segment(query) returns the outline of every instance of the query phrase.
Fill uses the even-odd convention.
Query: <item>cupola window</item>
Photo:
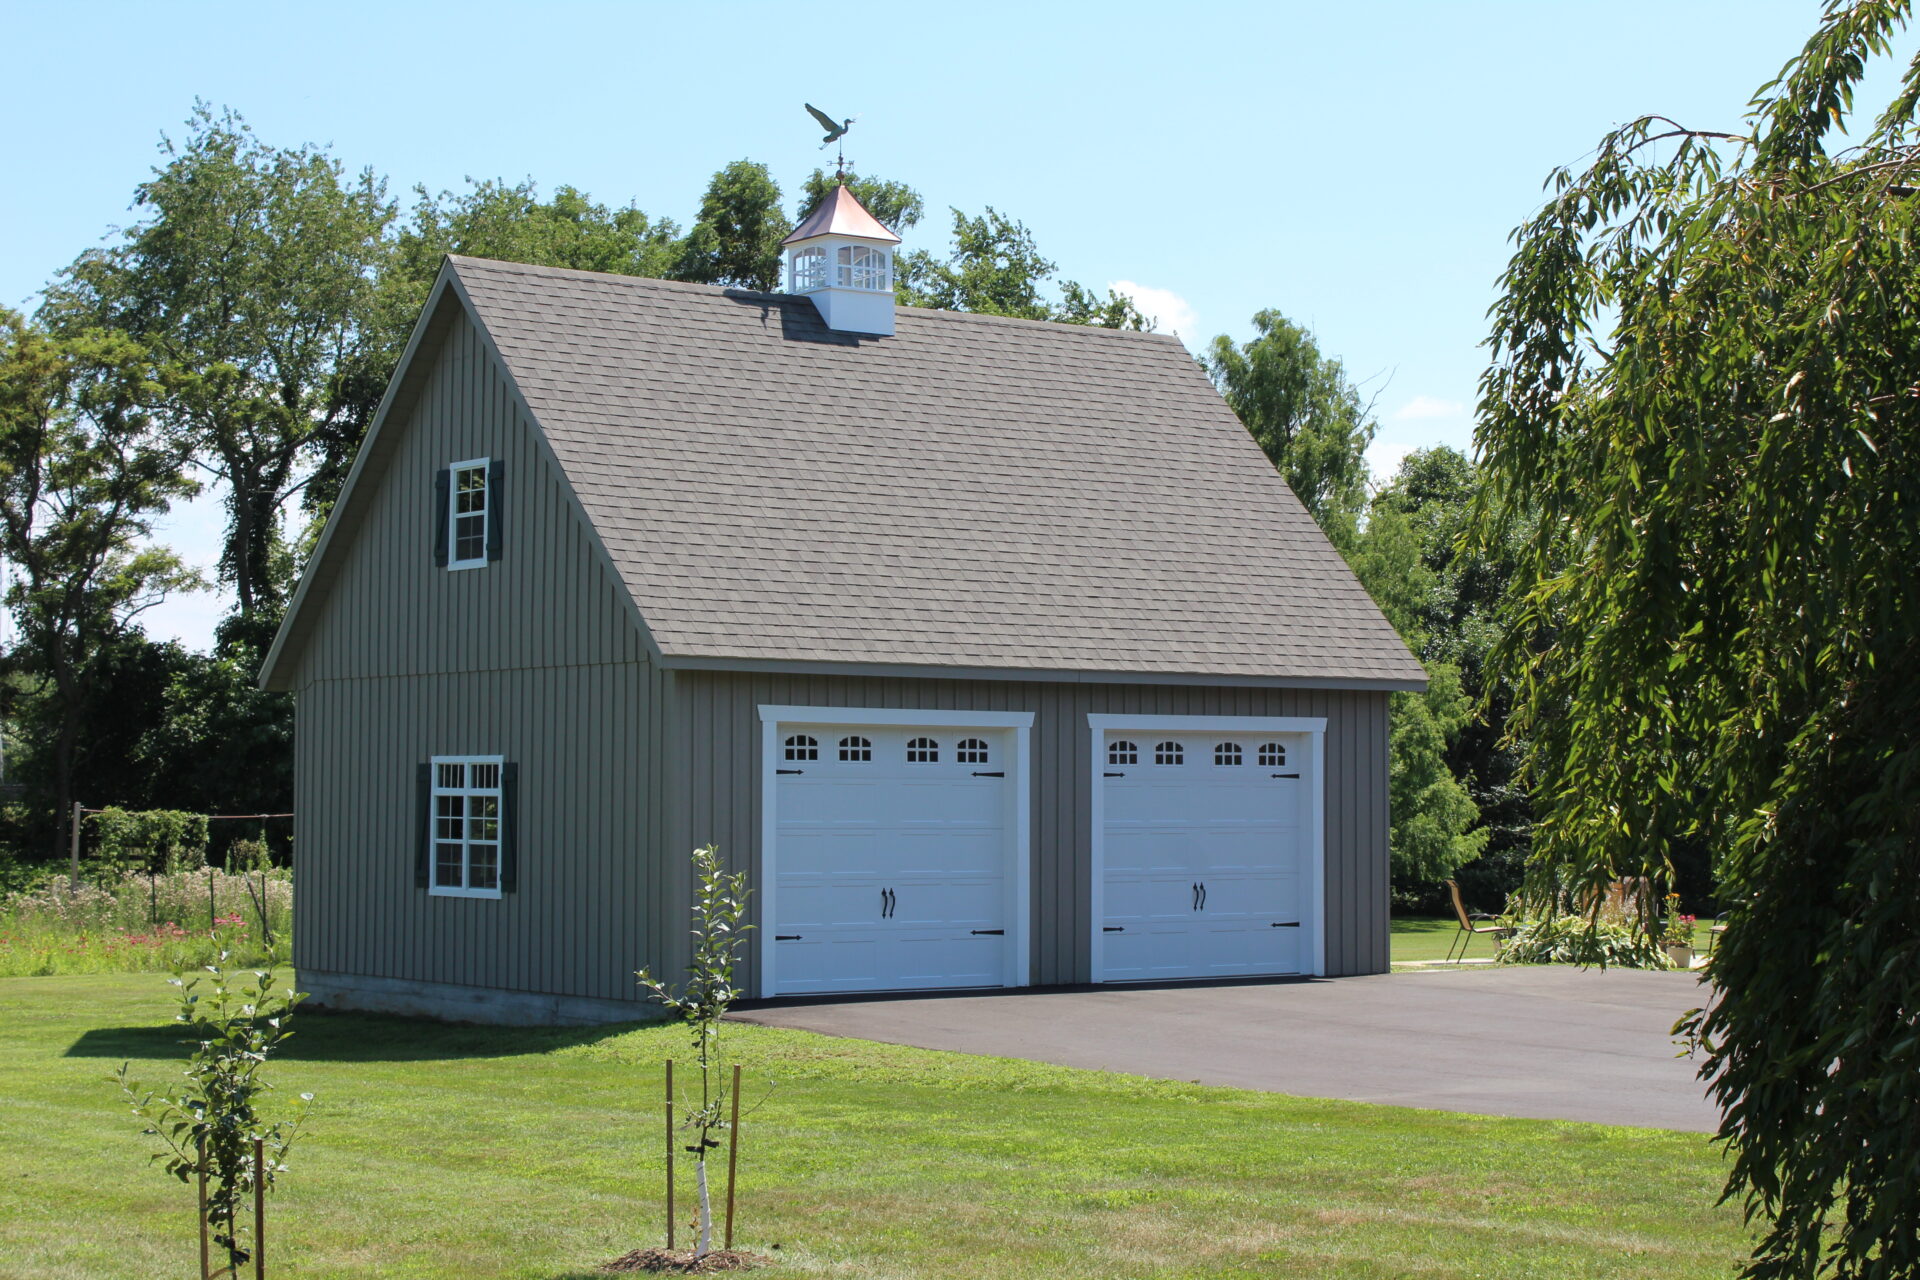
[[[876,291],[891,289],[889,254],[886,250],[860,245],[840,246],[837,251],[837,271],[835,283],[842,287]]]
[[[824,247],[814,246],[792,250],[790,257],[790,292],[805,293],[824,287],[827,283],[827,252]]]

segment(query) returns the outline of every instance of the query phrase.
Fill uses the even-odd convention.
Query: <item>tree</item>
[[[1150,326],[1129,299],[1110,290],[1104,302],[1075,281],[1061,281],[1062,301],[1051,303],[1043,292],[1055,276],[1057,265],[1041,256],[1027,226],[988,207],[981,216],[970,218],[953,208],[953,249],[943,262],[924,249],[897,255],[897,293],[902,304],[1003,316],[1141,330]]]
[[[1272,309],[1254,315],[1255,338],[1240,346],[1224,335],[1215,338],[1203,362],[1227,401],[1335,545],[1350,551],[1368,500],[1366,451],[1377,429],[1370,410],[1338,361],[1322,356],[1311,334]]]
[[[691,1038],[699,1075],[699,1103],[682,1108],[683,1125],[693,1140],[686,1150],[695,1157],[699,1232],[693,1259],[701,1260],[710,1253],[713,1219],[707,1163],[708,1152],[720,1146],[715,1134],[731,1128],[729,1113],[733,1087],[726,1074],[722,1035],[726,1015],[740,993],[733,978],[739,952],[752,926],[744,923],[748,895],[745,872],[726,872],[715,847],[711,845],[693,851],[693,865],[698,885],[693,911],[694,948],[686,980],[678,991],[643,968],[636,976],[658,1001],[682,1019]]]
[[[18,642],[7,663],[44,684],[53,713],[52,776],[56,816],[69,812],[73,801],[75,748],[83,727],[81,718],[104,652],[126,635],[136,616],[169,592],[199,585],[171,552],[146,545],[152,515],[195,490],[180,451],[142,408],[162,395],[165,370],[156,370],[146,350],[123,334],[87,332],[72,336],[50,336],[11,312],[0,312],[0,551],[13,572],[4,597],[18,628]]]
[[[1489,832],[1476,828],[1480,815],[1472,797],[1449,766],[1449,746],[1472,720],[1472,703],[1462,691],[1459,671],[1452,664],[1425,656],[1431,640],[1421,615],[1438,586],[1437,575],[1423,562],[1421,541],[1412,519],[1390,503],[1376,503],[1347,556],[1357,576],[1427,670],[1429,688],[1420,692],[1396,692],[1390,695],[1389,767],[1390,859],[1394,887],[1404,895],[1417,884],[1441,880],[1482,855]]]
[[[1916,237],[1920,63],[1907,68],[1890,105],[1857,146],[1829,153],[1863,75],[1909,17],[1903,0],[1832,4],[1803,52],[1757,94],[1739,131],[1705,131],[1646,116],[1607,135],[1584,172],[1556,171],[1548,204],[1520,229],[1493,316],[1493,361],[1483,380],[1479,437],[1490,485],[1477,521],[1483,545],[1521,529],[1524,541],[1495,663],[1513,685],[1537,812],[1536,873],[1594,887],[1625,873],[1667,877],[1675,847],[1694,839],[1710,848],[1731,915],[1713,961],[1713,1003],[1684,1022],[1724,1114],[1718,1135],[1732,1150],[1727,1189],[1764,1228],[1746,1274],[1886,1279],[1920,1276],[1920,1043],[1912,1020],[1920,1002],[1920,659],[1920,240]]]
[[[1390,482],[1373,498],[1374,519],[1389,510],[1403,514],[1419,547],[1419,560],[1428,574],[1417,599],[1407,602],[1424,638],[1417,654],[1434,671],[1444,664],[1457,672],[1460,694],[1479,711],[1447,733],[1446,767],[1470,795],[1487,843],[1480,856],[1454,873],[1471,902],[1497,904],[1519,887],[1531,844],[1532,812],[1519,777],[1521,746],[1508,735],[1511,689],[1488,673],[1485,659],[1499,631],[1497,613],[1518,556],[1515,533],[1486,551],[1463,542],[1482,481],[1477,465],[1459,450],[1441,446],[1409,453]],[[1426,888],[1404,881],[1397,887],[1403,896],[1439,904],[1441,886]]]
[[[351,431],[360,403],[350,392],[363,363],[375,356],[370,325],[375,283],[395,210],[371,170],[351,177],[325,151],[311,146],[280,150],[261,143],[238,115],[196,104],[185,143],[162,142],[166,163],[137,190],[135,207],[149,212],[117,246],[84,254],[49,288],[42,318],[66,333],[99,326],[131,334],[180,371],[154,408],[160,420],[192,446],[194,461],[220,481],[230,517],[219,574],[235,588],[239,611],[278,613],[296,568],[282,539],[282,508],[307,485],[311,470],[302,466],[330,435]]]
[[[764,164],[745,160],[734,161],[715,174],[702,200],[698,219],[684,242],[670,278],[767,291],[778,289],[782,274],[780,243],[793,228],[780,211],[781,192]]]

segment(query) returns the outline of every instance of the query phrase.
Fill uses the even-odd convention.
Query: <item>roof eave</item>
[[[1311,676],[1303,674],[1032,668],[710,656],[667,655],[661,659],[661,667],[670,670],[904,678],[992,680],[1086,684],[1196,685],[1393,692],[1426,690],[1429,681],[1424,677]]]

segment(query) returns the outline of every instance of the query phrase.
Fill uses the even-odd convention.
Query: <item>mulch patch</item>
[[[770,1264],[774,1259],[762,1255],[740,1250],[713,1250],[704,1258],[696,1261],[692,1250],[668,1250],[657,1248],[635,1250],[600,1267],[599,1271],[611,1273],[643,1272],[673,1274],[699,1274],[745,1270]]]

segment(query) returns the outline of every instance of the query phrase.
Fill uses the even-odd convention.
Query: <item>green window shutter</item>
[[[518,763],[509,762],[502,765],[501,780],[501,814],[499,887],[503,894],[517,891],[517,845]]]
[[[435,496],[433,507],[435,518],[434,547],[434,562],[437,567],[446,568],[449,558],[450,492],[450,469],[442,468],[435,471],[434,484]]]
[[[432,787],[431,766],[430,762],[422,762],[417,767],[416,806],[416,861],[415,874],[416,888],[430,888],[431,862],[431,829],[432,825],[431,802]]]
[[[504,461],[497,458],[490,461],[487,500],[487,559],[491,562],[501,560],[504,522],[503,481]]]

